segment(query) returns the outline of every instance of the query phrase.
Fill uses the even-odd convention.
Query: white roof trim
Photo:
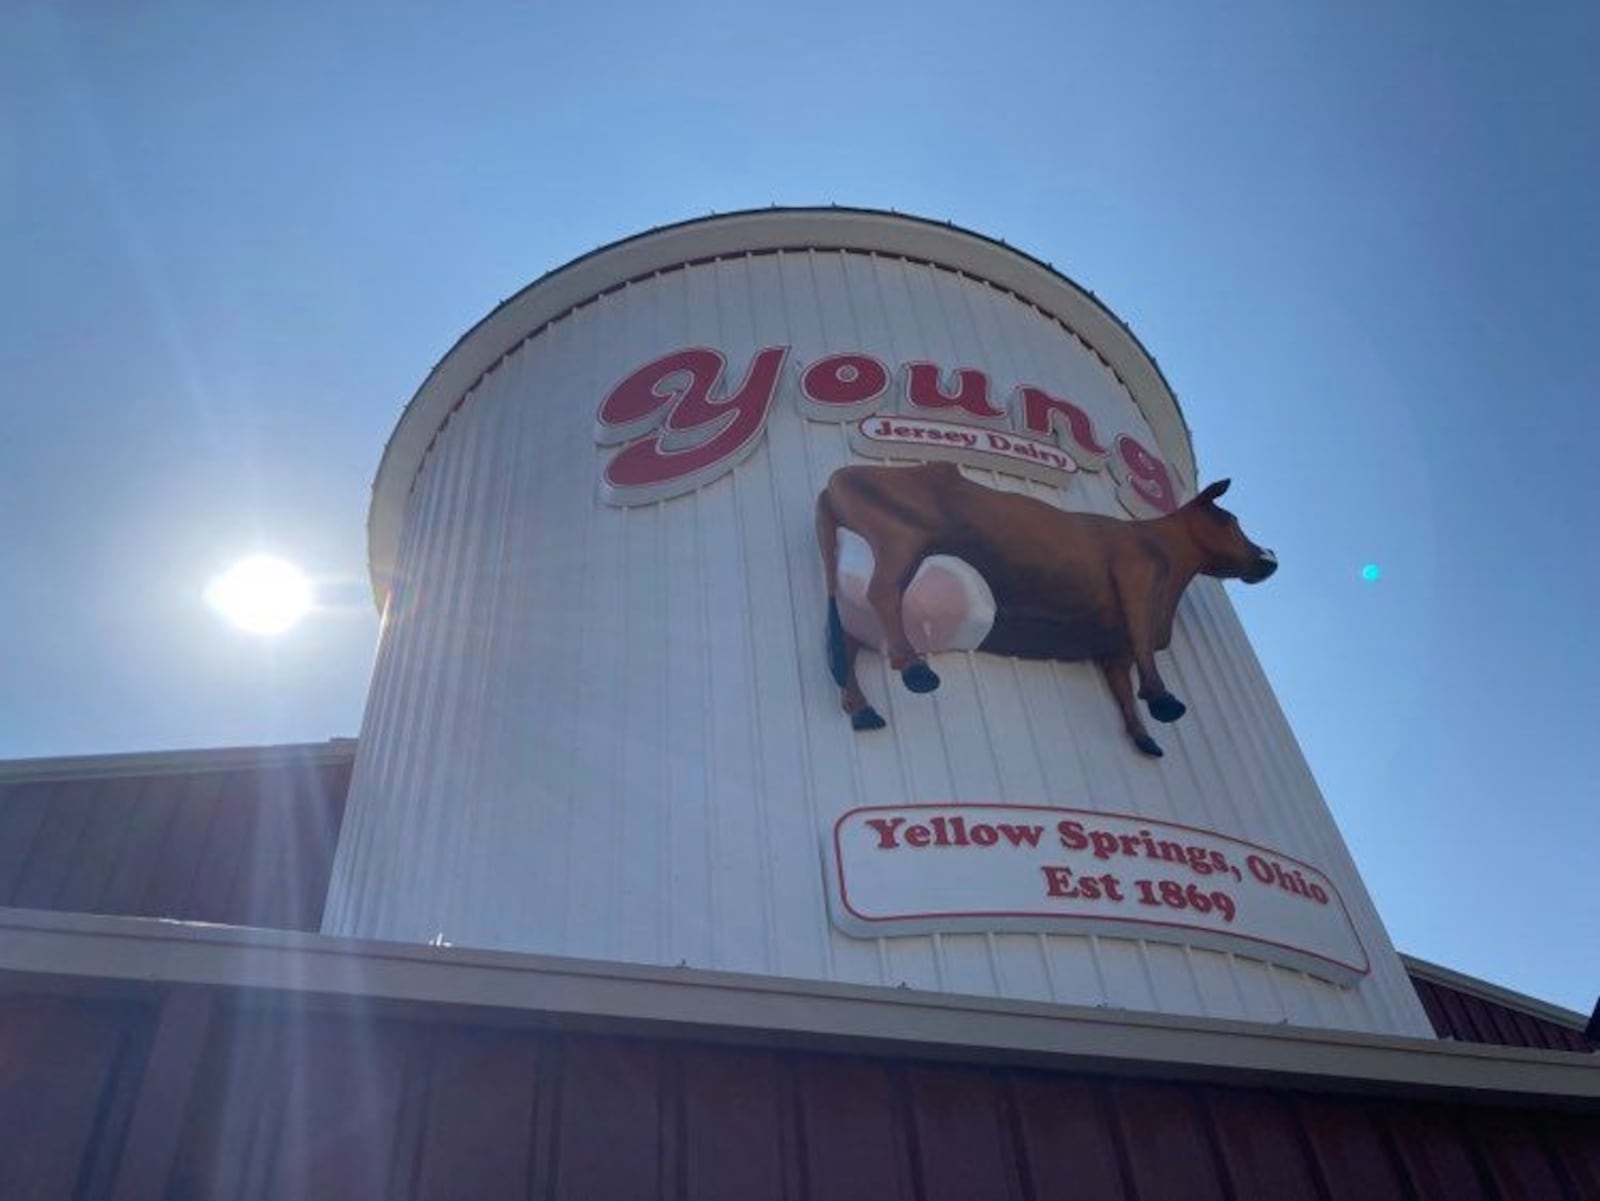
[[[156,920],[0,909],[0,985],[36,990],[41,979],[122,982],[125,986],[181,985],[273,991],[290,1003],[396,1007],[468,1006],[485,1020],[760,1045],[801,1046],[967,1062],[1012,1063],[1129,1075],[1268,1083],[1372,1094],[1440,1094],[1474,1098],[1539,1097],[1550,1103],[1589,1106],[1600,1099],[1600,1058],[1590,1055],[961,996],[901,989],[821,983],[683,968],[654,967]]]

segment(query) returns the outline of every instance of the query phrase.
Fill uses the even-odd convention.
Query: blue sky
[[[367,487],[399,409],[443,351],[498,300],[570,257],[649,225],[771,202],[873,205],[958,221],[1049,260],[1108,301],[1159,358],[1193,426],[1203,475],[1235,478],[1229,504],[1285,564],[1270,585],[1232,595],[1398,945],[1419,955],[1587,1011],[1600,987],[1600,743],[1595,348],[1600,316],[1600,10],[1592,5],[954,5],[841,5],[5,5],[0,11],[0,356],[5,379],[0,530],[7,598],[0,630],[0,757],[323,739],[357,732],[377,629],[364,582]],[[199,599],[213,571],[256,548],[283,552],[314,572],[327,608],[283,640],[263,644],[220,626]]]

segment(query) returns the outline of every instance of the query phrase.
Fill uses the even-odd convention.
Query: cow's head
[[[1245,536],[1236,516],[1214,503],[1228,488],[1231,481],[1224,479],[1208,486],[1182,509],[1191,538],[1201,557],[1201,573],[1216,577],[1241,579],[1247,583],[1261,582],[1273,574],[1278,566],[1277,558],[1271,550],[1259,546]]]

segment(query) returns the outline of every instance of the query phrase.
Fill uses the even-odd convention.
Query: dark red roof
[[[0,767],[0,906],[148,917],[303,930],[318,930],[353,761],[353,741],[317,745],[15,762]]]

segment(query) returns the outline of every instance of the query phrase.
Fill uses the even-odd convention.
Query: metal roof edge
[[[357,743],[356,738],[335,738],[316,743],[166,750],[0,760],[0,785],[42,780],[158,775],[296,765],[330,765],[354,760]]]
[[[1600,1063],[1590,1054],[1464,1044],[1422,1039],[774,978],[689,968],[668,968],[165,921],[0,909],[0,981],[28,991],[55,979],[75,988],[109,986],[135,989],[178,985],[272,993],[280,1003],[353,1008],[366,1014],[461,1007],[508,1023],[959,1061],[1016,1064],[1157,1078],[1209,1080],[1378,1095],[1442,1095],[1470,1101],[1533,1100],[1547,1106],[1600,1110]]]

